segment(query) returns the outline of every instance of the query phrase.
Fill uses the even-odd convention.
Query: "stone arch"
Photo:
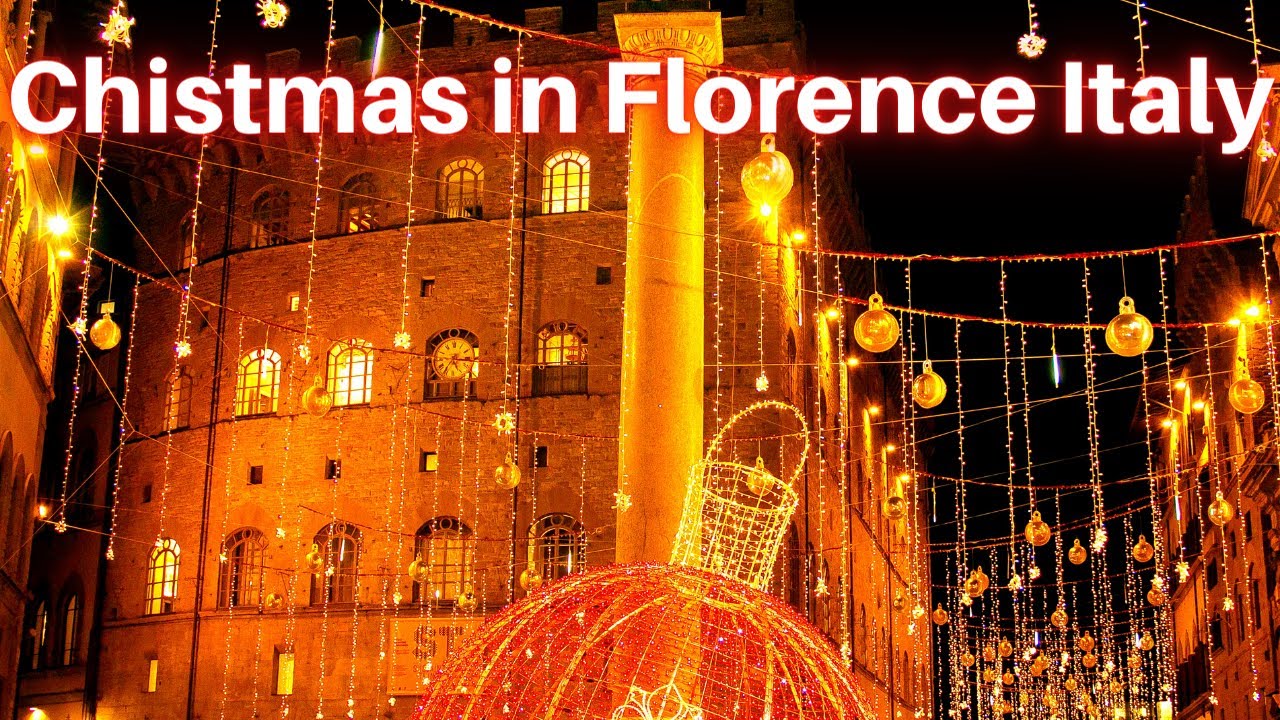
[[[13,465],[8,525],[5,535],[6,542],[4,556],[0,559],[7,562],[16,560],[17,564],[13,566],[15,578],[18,574],[18,569],[23,567],[26,550],[24,525],[27,520],[27,499],[34,494],[27,488],[27,475],[25,459],[22,455],[18,455]]]
[[[13,472],[13,447],[12,434],[6,430],[0,438],[0,559],[6,558],[13,548],[8,531],[10,516],[18,511],[16,503],[16,490],[17,480]]]

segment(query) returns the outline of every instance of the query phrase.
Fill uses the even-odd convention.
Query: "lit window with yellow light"
[[[175,539],[165,538],[158,541],[151,551],[149,558],[145,591],[145,615],[167,614],[173,612],[178,589],[178,580],[180,548]]]
[[[238,417],[277,413],[281,374],[281,359],[278,353],[267,348],[260,348],[250,352],[241,358],[238,371],[235,412]]]
[[[327,389],[332,397],[334,407],[368,404],[371,400],[372,392],[373,352],[371,343],[362,339],[355,338],[336,343],[330,350],[327,365]]]
[[[589,205],[590,185],[590,160],[585,154],[577,150],[567,149],[553,154],[544,161],[542,184],[542,214],[554,214],[586,211]]]
[[[371,173],[361,173],[351,178],[343,185],[339,205],[339,234],[349,234],[372,230],[378,227],[376,211],[377,188]]]
[[[538,395],[580,394],[587,392],[587,333],[579,326],[570,322],[556,322],[545,325],[539,332],[537,340],[537,363],[533,370],[533,394]]]

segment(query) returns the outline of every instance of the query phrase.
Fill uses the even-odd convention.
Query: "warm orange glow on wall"
[[[46,152],[46,149],[44,145],[39,143],[33,143],[28,145],[26,149],[28,154],[35,157],[45,156]]]

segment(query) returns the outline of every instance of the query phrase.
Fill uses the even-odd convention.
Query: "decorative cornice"
[[[624,59],[630,61],[653,60],[674,57],[683,58],[688,64],[699,68],[716,67],[723,63],[724,42],[720,14],[713,12],[661,12],[620,14],[615,16],[615,24]]]

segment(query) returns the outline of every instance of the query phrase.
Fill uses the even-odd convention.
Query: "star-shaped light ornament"
[[[115,558],[114,548],[109,546],[106,551],[106,559],[109,561],[113,561]]]
[[[613,507],[620,513],[626,513],[632,506],[632,500],[630,495],[623,491],[620,490],[614,493],[615,502]]]
[[[1012,591],[1016,591],[1022,588],[1022,582],[1020,576],[1014,574],[1008,582],[1008,589]]]
[[[634,684],[630,689],[624,703],[616,708],[610,716],[610,720],[703,720],[704,715],[702,709],[686,701],[674,683],[669,683],[652,691],[645,691]]]
[[[1180,584],[1189,581],[1190,569],[1189,563],[1184,561],[1179,561],[1175,566],[1175,570],[1178,574]]]
[[[1255,152],[1261,162],[1266,162],[1276,157],[1278,153],[1275,147],[1265,138],[1260,140]]]
[[[410,334],[404,331],[401,331],[396,333],[393,340],[393,344],[395,348],[403,350],[408,350],[412,347],[412,342]]]
[[[507,435],[515,431],[516,425],[516,419],[514,414],[508,411],[498,412],[491,424],[500,434]]]
[[[179,359],[184,359],[192,355],[192,349],[190,343],[184,340],[176,342],[174,347],[176,355]]]
[[[1029,59],[1033,59],[1037,58],[1043,54],[1047,43],[1046,39],[1034,33],[1027,33],[1020,37],[1018,43],[1018,53]]]
[[[1105,548],[1108,538],[1107,532],[1105,528],[1100,527],[1095,531],[1092,546],[1093,552],[1100,552]]]
[[[755,389],[761,393],[767,392],[770,386],[769,380],[766,374],[762,371],[755,381]]]
[[[1028,572],[1030,579],[1035,580],[1041,578],[1041,571],[1038,567],[1034,565],[1030,567]]]
[[[1234,602],[1232,598],[1228,596],[1224,598],[1222,604],[1222,608],[1224,612],[1231,612],[1234,608]]]
[[[81,317],[78,317],[67,326],[77,337],[84,337],[87,330],[87,324],[85,318]]]
[[[305,343],[297,345],[296,351],[300,359],[306,362],[310,361],[312,354],[309,345]]]
[[[124,3],[120,1],[111,11],[106,21],[100,24],[103,30],[100,36],[108,45],[122,44],[126,47],[131,47],[131,29],[137,23],[134,19],[128,16]]]

